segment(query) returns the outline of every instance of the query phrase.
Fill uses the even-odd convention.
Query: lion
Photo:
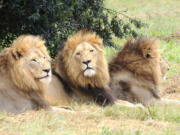
[[[180,101],[173,100],[163,99],[159,96],[158,89],[160,84],[163,77],[166,73],[167,72],[166,68],[168,69],[167,65],[165,65],[164,61],[161,59],[158,45],[158,41],[155,39],[151,39],[139,38],[136,40],[130,40],[126,42],[123,49],[111,60],[109,64],[109,68],[111,79],[110,85],[113,95],[122,100],[128,101],[132,103],[141,103],[146,106],[148,106],[156,104],[160,105],[171,104],[176,104],[180,105]]]
[[[51,65],[50,61],[51,59],[49,55],[45,46],[45,41],[38,36],[28,35],[22,35],[15,40],[10,47],[5,49],[0,52],[0,110],[9,112],[14,113],[20,113],[24,112],[28,110],[37,110],[42,108],[47,110],[51,109],[50,105],[44,97],[44,91],[48,86],[51,80]]]
[[[104,106],[108,104],[113,104],[115,100],[111,94],[109,88],[108,84],[110,79],[108,69],[108,65],[104,56],[103,46],[103,42],[101,38],[94,33],[90,32],[80,31],[68,38],[63,49],[59,53],[52,65],[53,73],[52,80],[53,80],[46,92],[46,99],[52,104],[56,103],[61,105],[65,102],[67,103],[72,101],[72,96],[77,98],[73,99],[79,99],[83,101],[93,101],[100,105]]]

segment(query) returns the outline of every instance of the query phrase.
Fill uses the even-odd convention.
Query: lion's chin
[[[51,77],[49,76],[41,79],[40,78],[40,82],[45,83],[50,83],[51,81]]]
[[[88,69],[84,71],[84,76],[89,77],[90,77],[94,76],[96,72],[94,72],[96,71],[92,69]]]
[[[163,80],[166,80],[166,75],[164,75],[163,78]]]

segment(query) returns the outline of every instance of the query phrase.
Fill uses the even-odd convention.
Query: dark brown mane
[[[112,60],[109,64],[109,69],[110,73],[119,71],[121,69],[125,69],[137,75],[143,76],[143,77],[148,79],[149,80],[155,81],[156,76],[152,76],[153,68],[157,66],[157,63],[159,63],[160,57],[160,56],[159,52],[157,48],[157,44],[155,40],[153,39],[138,38],[137,40],[130,40],[125,43],[124,47]],[[149,55],[149,58],[144,56],[145,55],[142,55],[146,53]],[[148,54],[146,51],[149,49]],[[150,70],[152,71],[149,71]]]
[[[111,84],[113,91],[115,95],[120,95],[120,99],[126,98],[124,99],[130,101],[139,101],[144,104],[150,104],[145,102],[143,98],[143,94],[139,94],[138,91],[143,90],[141,91],[147,94],[144,95],[148,95],[149,92],[149,97],[158,98],[159,98],[157,91],[158,89],[158,85],[161,79],[160,62],[160,55],[158,47],[157,40],[153,39],[139,38],[136,40],[130,40],[126,42],[122,50],[110,61],[109,66],[110,75],[112,79],[111,80]]]

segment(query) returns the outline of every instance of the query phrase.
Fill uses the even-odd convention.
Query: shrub
[[[143,25],[137,21],[129,18],[127,19],[131,20],[125,23],[123,20],[118,18],[116,12],[108,9],[104,8],[103,4],[103,0],[4,0],[0,2],[0,30],[1,28],[0,37],[0,44],[2,49],[7,46],[11,43],[13,39],[22,34],[31,34],[40,35],[46,39],[48,48],[52,57],[54,57],[59,49],[63,47],[63,43],[72,32],[75,32],[81,29],[87,29],[95,32],[101,36],[104,40],[105,45],[112,46],[115,44],[111,41],[113,34],[118,37],[121,38],[128,35],[137,36],[136,31],[132,28],[135,27],[139,28]],[[132,24],[135,26],[131,27],[131,25]]]

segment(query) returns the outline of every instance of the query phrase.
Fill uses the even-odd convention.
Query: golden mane
[[[94,100],[96,100],[95,98],[97,98],[99,93],[103,92],[107,94],[107,95],[102,98],[104,98],[108,95],[107,92],[108,87],[109,79],[108,65],[104,56],[103,46],[103,42],[101,38],[94,33],[81,31],[74,34],[68,38],[62,51],[61,50],[53,63],[53,67],[54,71],[62,77],[72,89],[74,93],[82,93],[88,97],[94,98]],[[95,63],[95,67],[93,67],[96,73],[94,76],[90,77],[84,76],[83,71],[81,73],[81,67],[80,63],[77,67],[77,63],[75,57],[75,53],[77,46],[82,45],[83,43],[87,44],[93,47],[97,53],[91,60],[91,62],[95,61],[96,58],[97,62]],[[113,97],[109,96],[109,99],[112,100],[111,98]],[[82,55],[83,55],[84,51],[81,51]],[[91,52],[87,55],[91,56]],[[76,66],[72,65],[76,63]],[[97,89],[100,88],[101,90]]]
[[[9,49],[8,58],[8,63],[6,68],[10,70],[10,75],[12,80],[17,86],[23,90],[34,89],[38,89],[42,90],[44,86],[39,83],[38,83],[33,79],[29,79],[33,77],[29,76],[28,75],[26,80],[26,78],[22,79],[21,73],[22,75],[22,69],[18,70],[18,66],[20,63],[16,61],[19,58],[17,57],[22,57],[27,55],[29,54],[29,50],[33,48],[34,47],[39,49],[48,60],[50,60],[50,58],[47,52],[47,50],[44,44],[45,44],[45,41],[43,40],[38,36],[26,35],[22,35],[14,41],[12,45]]]
[[[13,50],[11,51],[16,51],[23,55],[23,56],[27,54],[28,54],[29,49],[33,47],[35,47],[39,49],[48,57],[50,57],[47,54],[47,50],[45,46],[45,41],[43,40],[38,36],[27,35],[23,35],[19,37],[15,40],[10,48],[11,49]]]
[[[97,35],[96,34],[91,32],[80,31],[76,33],[68,37],[68,38],[65,44],[65,48],[63,49],[70,51],[68,50],[72,50],[73,51],[77,46],[78,45],[81,43],[86,41],[87,42],[92,43],[90,44],[96,48],[98,44],[98,47],[102,48],[103,46],[103,42],[101,38]]]
[[[102,48],[103,47],[103,43],[101,38],[94,33],[87,32],[87,33],[81,31],[69,37],[66,42],[63,50],[61,51],[60,52],[54,62],[53,67],[55,68],[60,67],[63,65],[64,68],[61,68],[67,75],[73,85],[80,85],[84,87],[85,87],[89,84],[91,84],[93,86],[98,86],[102,87],[109,82],[109,80],[108,65],[106,61],[104,56],[104,52]],[[76,47],[82,42],[87,42],[89,43],[98,51],[99,63],[98,63],[100,68],[97,69],[97,75],[96,75],[92,78],[85,77],[82,75],[77,75],[76,72],[72,71],[72,72],[69,70],[77,70],[73,68],[72,67],[70,59],[72,59],[72,55]],[[59,65],[56,64],[60,63],[59,64]],[[70,73],[74,72],[73,73],[73,74]]]

